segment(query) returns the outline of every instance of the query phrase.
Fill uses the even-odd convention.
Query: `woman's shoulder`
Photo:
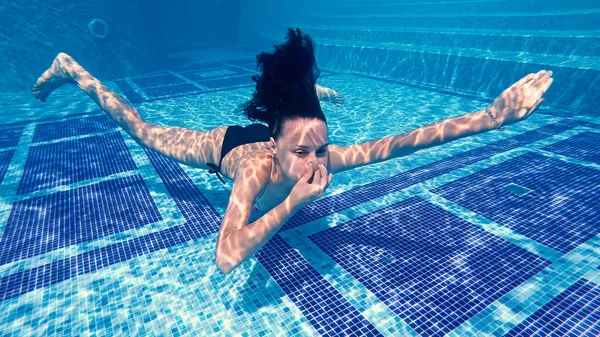
[[[234,189],[239,188],[239,192],[243,193],[247,196],[252,198],[253,202],[260,196],[262,196],[269,187],[271,181],[272,165],[274,165],[272,156],[269,151],[259,151],[248,154],[243,160],[241,160],[235,173],[234,174]]]
[[[246,177],[252,177],[261,181],[269,181],[271,170],[273,163],[273,157],[270,150],[265,149],[263,150],[258,150],[247,154],[247,155],[240,159],[238,166],[234,174],[234,180],[241,174]]]

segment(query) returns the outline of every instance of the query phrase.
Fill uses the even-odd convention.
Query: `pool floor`
[[[182,166],[136,143],[76,87],[61,88],[44,104],[26,96],[2,97],[2,110],[15,112],[0,119],[0,335],[153,336],[454,336],[581,335],[598,336],[600,330],[600,117],[562,117],[543,107],[524,122],[509,126],[504,133],[493,131],[462,139],[401,158],[337,174],[326,194],[294,215],[256,255],[226,276],[218,270],[213,259],[217,233],[231,190],[206,172]],[[224,50],[216,58],[105,84],[128,99],[149,122],[207,130],[221,125],[250,124],[234,109],[252,94],[253,56]],[[346,145],[406,132],[416,128],[483,108],[486,102],[373,77],[323,70],[319,83],[342,93],[347,100],[341,109],[323,102],[332,143]]]

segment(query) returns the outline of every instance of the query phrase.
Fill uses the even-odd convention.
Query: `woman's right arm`
[[[262,158],[250,158],[240,164],[234,180],[228,206],[222,221],[219,233],[216,250],[216,263],[220,270],[227,274],[234,269],[261,248],[277,231],[281,226],[296,210],[296,206],[291,203],[288,198],[283,202],[252,223],[248,224],[252,211],[254,200],[267,183],[270,175],[270,163]]]
[[[231,216],[226,215],[223,220],[222,227],[230,227],[232,225],[240,228],[230,232],[226,235],[220,233],[217,245],[216,262],[219,269],[226,274],[230,273],[234,269],[240,264],[256,253],[280,228],[299,208],[288,197],[283,202],[249,225],[243,227],[243,223],[248,223],[243,219],[234,217],[235,212],[232,212]]]
[[[268,167],[260,165],[258,169],[248,165],[237,174],[233,185],[228,207],[222,222],[216,249],[216,263],[220,270],[227,274],[259,250],[280,228],[292,215],[309,202],[321,196],[331,181],[331,175],[328,176],[326,170],[322,167],[315,171],[308,169],[287,198],[280,204],[252,223],[247,225],[255,198],[261,188],[256,182],[263,179],[256,179],[257,175],[269,174]],[[313,184],[307,182],[315,172]]]

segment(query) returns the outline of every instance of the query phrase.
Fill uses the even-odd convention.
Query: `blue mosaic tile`
[[[355,308],[344,298],[342,294],[324,279],[322,275],[318,272],[297,252],[278,235],[274,235],[268,242],[255,256],[290,299],[300,310],[321,336],[383,336],[380,332]]]
[[[92,116],[56,122],[37,125],[35,131],[33,139],[33,143],[37,143],[93,133],[111,130],[116,128],[119,126],[112,120],[111,116],[105,115]]]
[[[121,90],[123,94],[130,104],[140,104],[144,102],[144,101],[143,97],[138,94],[125,80],[117,80],[115,81],[117,85]]]
[[[22,126],[36,122],[45,122],[61,120],[70,117],[76,117],[94,115],[99,115],[104,114],[102,110],[92,110],[94,111],[82,112],[68,113],[40,118],[31,119],[27,120],[8,123],[0,124],[0,130],[10,129],[15,128],[22,128]]]
[[[237,68],[231,67],[226,68],[221,68],[213,70],[196,71],[188,72],[184,72],[180,74],[194,81],[200,81],[207,80],[212,78],[216,78],[230,76],[237,76],[246,74],[250,75],[252,72],[245,70]]]
[[[376,41],[380,43],[399,41],[405,44],[435,46],[453,48],[473,48],[483,50],[521,52],[545,54],[559,54],[589,56],[598,56],[600,42],[598,37],[586,36],[578,36],[578,37],[554,35],[553,36],[533,35],[522,36],[511,34],[492,34],[468,32],[454,32],[450,34],[445,34],[438,31],[393,30],[367,29],[352,29],[326,28],[312,28],[306,31],[318,39],[322,38],[335,40],[356,41]],[[479,13],[502,12],[502,10],[484,10],[480,9]],[[389,6],[381,6],[382,11],[389,12]],[[512,8],[510,12],[526,12]],[[489,2],[498,4],[499,2]]]
[[[459,92],[455,90],[445,89],[441,87],[433,87],[430,85],[414,82],[405,81],[400,79],[383,78],[366,74],[356,73],[351,73],[350,75],[355,77],[364,78],[372,80],[414,88],[421,89],[446,95],[451,95],[455,97],[459,97],[469,99],[475,101],[479,101],[491,103],[494,101],[492,100],[483,98],[473,93],[465,93]]]
[[[262,43],[249,46],[238,46],[230,47],[227,49],[236,52],[247,53],[256,55],[257,54],[269,48],[271,48],[271,44],[269,40],[268,44],[266,43]]]
[[[179,209],[187,221],[197,225],[202,236],[218,232],[222,220],[217,211],[181,167],[174,161],[151,149],[145,147],[144,149],[151,163]]]
[[[171,96],[205,91],[205,89],[202,89],[189,83],[184,83],[178,84],[168,86],[154,87],[145,89],[144,91],[150,98],[154,99],[158,98]]]
[[[203,81],[198,83],[209,88],[214,89],[219,89],[232,87],[243,86],[254,85],[255,83],[250,75],[244,76],[232,77],[221,79],[209,80]]]
[[[177,76],[170,73],[160,73],[158,74],[149,74],[142,77],[136,77],[131,79],[139,88],[145,89],[149,87],[163,86],[167,86],[169,85],[185,83],[185,80]]]
[[[593,128],[596,129],[600,129],[600,124],[589,122],[583,121],[579,121],[579,124],[583,127]]]
[[[13,204],[0,244],[0,265],[27,258],[72,245],[115,234],[161,220],[161,216],[141,176],[135,175],[69,190],[23,200]]]
[[[23,129],[22,125],[21,127],[15,127],[7,129],[4,129],[0,130],[0,148],[14,147],[17,146],[21,136]]]
[[[20,296],[31,291],[42,288],[85,274],[94,272],[100,269],[160,250],[176,246],[180,244],[194,240],[202,236],[202,232],[195,224],[187,223],[173,227],[107,246],[64,259],[6,276],[0,279],[0,301]]]
[[[134,78],[130,79],[135,83],[141,88],[145,88],[149,87],[169,85],[182,83],[186,82],[184,80],[172,74],[163,74],[152,76]]]
[[[330,197],[319,199],[304,207],[288,220],[281,230],[287,230],[319,219],[371,200],[381,197],[435,177],[491,157],[500,153],[526,145],[578,126],[580,122],[569,120],[562,121],[552,124],[506,139],[477,148],[433,163],[349,190]]]
[[[222,68],[227,66],[223,64],[218,62],[204,62],[206,63],[193,64],[185,65],[177,67],[172,68],[171,70],[178,72],[193,71],[201,71],[209,69]]]
[[[600,133],[594,132],[585,132],[542,148],[544,150],[552,152],[580,160],[600,164]]]
[[[223,62],[226,62],[228,64],[238,65],[252,64],[255,66],[257,63],[256,58],[247,57],[249,58],[245,58],[234,60],[227,60]]]
[[[117,173],[132,170],[137,168],[120,133],[116,132],[107,134],[72,140],[34,146],[30,148],[22,177],[16,194],[23,194],[44,189],[111,175]]]
[[[600,171],[533,153],[523,155],[457,180],[430,191],[471,210],[538,242],[563,253],[568,253],[600,232],[597,219],[600,209]],[[521,197],[504,189],[508,184],[514,184],[533,191]]]
[[[543,59],[538,59],[539,63],[529,62],[522,62],[515,60],[468,56],[448,51],[453,48],[439,47],[424,51],[416,49],[388,49],[382,44],[368,48],[342,43],[319,45],[319,59],[324,61],[319,66],[340,71],[369,74],[375,76],[382,74],[389,78],[399,79],[404,82],[412,82],[435,87],[450,88],[458,92],[469,93],[478,93],[484,97],[494,97],[525,74],[534,73],[542,69],[552,68],[555,78],[578,78],[576,82],[565,83],[560,90],[550,90],[545,94],[547,107],[551,107],[566,111],[568,115],[589,115],[591,111],[595,111],[600,98],[600,92],[595,90],[584,90],[580,88],[590,88],[600,81],[600,71],[583,66],[574,66],[553,64],[549,66]],[[493,82],[486,83],[477,75],[480,69],[500,74]],[[379,62],[384,57],[388,62]]]
[[[10,151],[6,151],[0,152],[0,184],[1,184],[10,164],[12,157],[14,153],[14,150],[8,150]]]
[[[548,266],[549,262],[450,213],[418,197],[413,197],[312,235],[308,237],[327,254],[375,295],[421,336],[443,336],[462,324],[494,302]]]
[[[538,310],[524,321],[516,326],[505,335],[506,337],[527,336],[597,336],[600,331],[600,286],[592,282],[582,278]]]
[[[0,131],[3,131],[7,129],[20,128],[22,129],[23,126],[27,124],[41,120],[46,118],[41,118],[37,119],[34,119],[19,121],[1,124],[0,125]],[[56,118],[55,115],[54,118]]]
[[[444,19],[429,20],[423,23],[423,17],[419,15],[409,16],[402,16],[402,20],[398,20],[398,15],[364,15],[346,15],[308,16],[303,20],[304,24],[313,26],[326,24],[328,26],[380,27],[407,28],[417,28],[426,27],[433,30],[456,29],[483,30],[487,29],[502,30],[514,30],[514,25],[507,21],[503,14],[489,16],[469,15],[444,15],[439,17]],[[595,30],[600,29],[600,14],[595,11],[582,11],[569,14],[569,19],[565,21],[564,12],[550,12],[546,15],[540,16],[532,16],[529,21],[518,26],[520,30]],[[560,28],[548,21],[559,21],[562,20]],[[432,66],[429,62],[424,66]],[[319,44],[319,51],[323,49]],[[446,2],[449,6],[452,2]],[[514,10],[512,6],[508,10]],[[499,11],[495,13],[503,13]]]
[[[237,66],[248,69],[257,70],[258,72],[257,65],[256,61],[253,62],[237,64]]]

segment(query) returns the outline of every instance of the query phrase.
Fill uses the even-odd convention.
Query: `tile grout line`
[[[126,78],[124,79],[123,79],[137,94],[141,96],[144,102],[145,102],[150,99],[150,98],[143,89],[142,89],[130,78]]]
[[[203,86],[196,82],[172,70],[170,70],[166,71],[170,74],[175,76],[183,80],[187,83],[191,84],[203,90],[210,90],[210,88]]]

